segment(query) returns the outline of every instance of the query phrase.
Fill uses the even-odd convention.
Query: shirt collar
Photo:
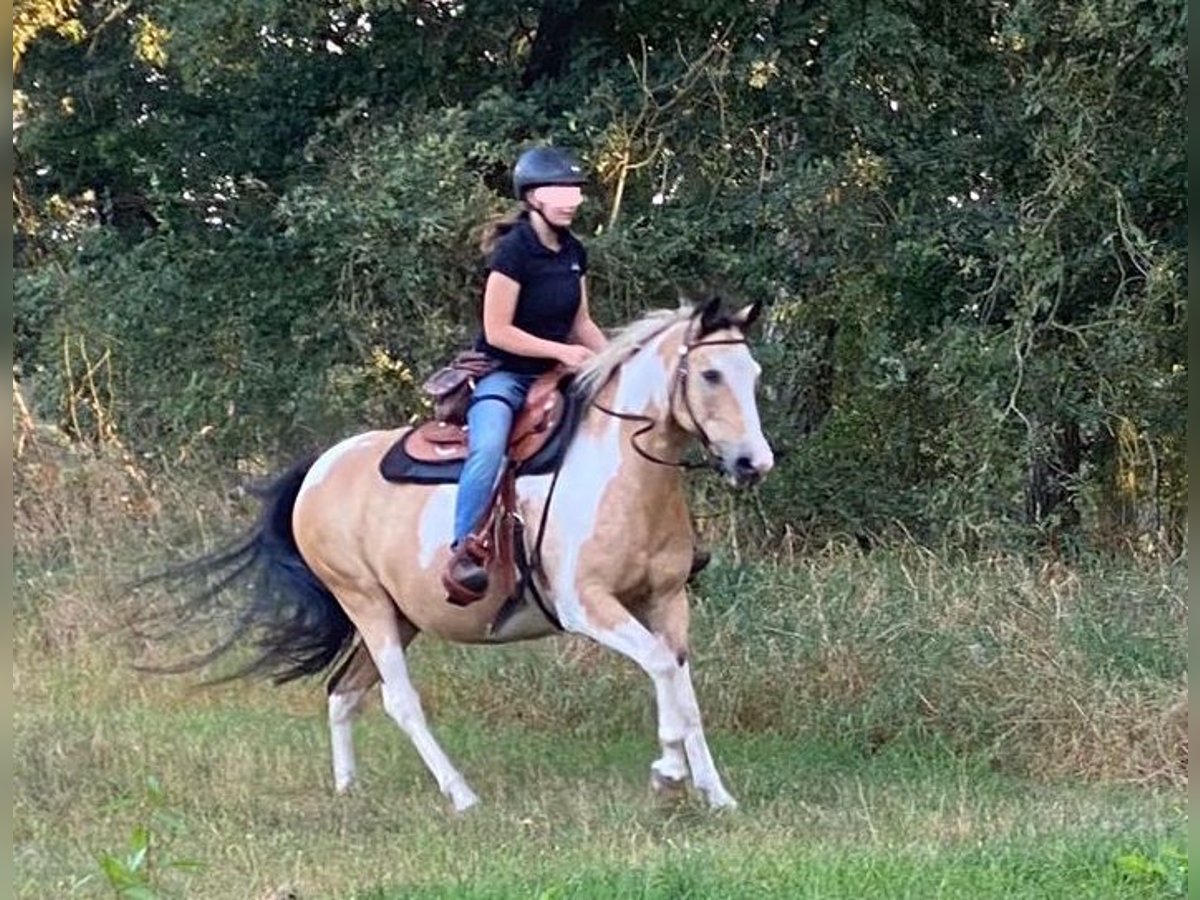
[[[538,236],[531,221],[531,213],[527,209],[519,214],[518,225],[522,240],[530,252],[550,257],[554,257],[567,249],[569,243],[572,239],[570,232],[566,230],[560,234],[560,249],[557,253],[544,245]]]

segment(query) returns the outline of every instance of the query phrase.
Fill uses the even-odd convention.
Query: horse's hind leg
[[[328,687],[328,712],[335,788],[338,793],[344,793],[350,789],[356,778],[356,766],[352,732],[352,722],[366,693],[379,679],[378,672],[361,641],[356,641],[347,658],[330,679]]]
[[[328,710],[335,788],[338,793],[344,793],[352,787],[356,777],[356,765],[351,723],[361,707],[362,701],[370,690],[380,679],[378,670],[361,638],[357,636],[354,643],[328,681]],[[419,631],[402,617],[400,623],[401,644],[406,648]]]
[[[478,798],[448,758],[430,731],[417,694],[409,678],[404,652],[413,635],[405,636],[407,630],[413,627],[402,616],[389,595],[381,587],[368,591],[358,591],[353,595],[344,589],[335,591],[359,632],[382,683],[382,698],[385,711],[406,733],[437,782],[440,790],[450,800],[456,812],[464,811],[478,803]]]

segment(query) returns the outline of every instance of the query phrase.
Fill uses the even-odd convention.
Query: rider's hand
[[[566,344],[561,346],[558,356],[558,360],[565,366],[569,368],[576,368],[580,366],[593,356],[593,351],[585,346],[578,344]]]

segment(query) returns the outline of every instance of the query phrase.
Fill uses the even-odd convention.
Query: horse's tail
[[[183,672],[207,665],[249,638],[257,650],[257,656],[231,674],[211,680],[216,683],[253,675],[269,677],[278,684],[326,670],[349,644],[356,630],[334,596],[312,571],[299,552],[292,529],[292,515],[302,483],[316,458],[311,456],[268,484],[253,490],[263,504],[258,522],[241,538],[218,551],[142,580],[139,585],[163,581],[175,586],[202,580],[206,587],[169,611],[155,614],[155,619],[177,633],[180,624],[204,624],[218,617],[232,616],[233,626],[214,648],[174,665],[144,668],[159,672]],[[229,609],[221,602],[229,589],[245,585],[250,599]]]

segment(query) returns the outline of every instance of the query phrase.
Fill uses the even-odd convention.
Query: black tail
[[[221,682],[252,675],[269,677],[278,684],[323,671],[337,659],[353,637],[354,627],[331,592],[324,586],[301,557],[293,536],[292,516],[297,494],[316,457],[303,461],[266,486],[253,490],[263,503],[259,521],[246,535],[222,550],[142,580],[139,585],[157,582],[181,585],[200,579],[206,583],[202,592],[177,605],[169,612],[155,614],[155,620],[177,634],[180,626],[232,616],[233,626],[215,647],[198,656],[170,666],[146,667],[151,672],[181,672],[205,666],[248,639],[257,647],[258,656],[232,674],[212,680]],[[221,604],[228,590],[245,584],[250,600],[229,609]]]

